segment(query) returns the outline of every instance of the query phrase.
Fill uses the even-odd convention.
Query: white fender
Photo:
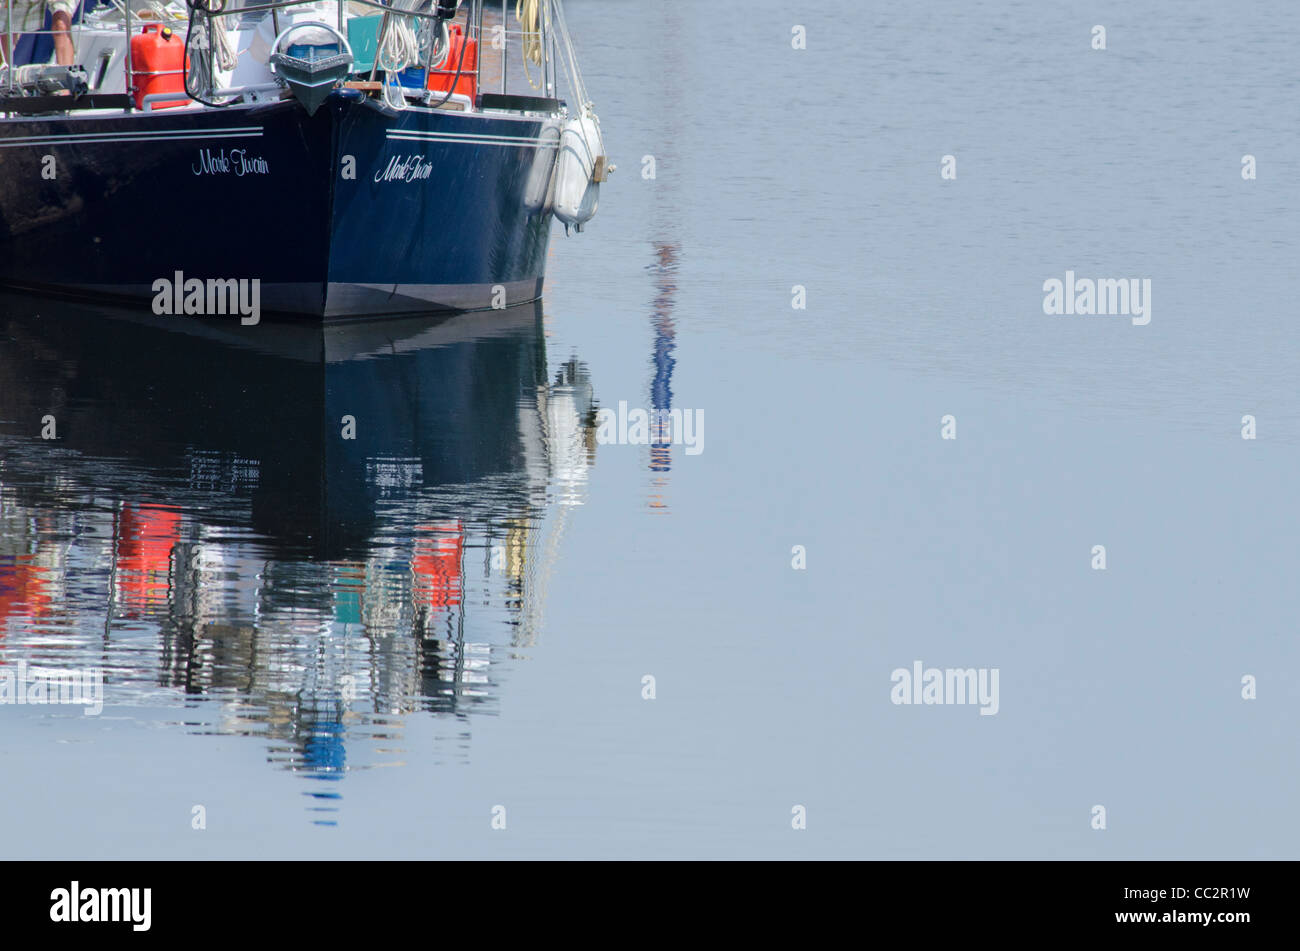
[[[582,225],[593,217],[597,209],[599,194],[599,183],[592,180],[597,158],[603,154],[603,146],[597,118],[588,111],[582,115],[568,120],[561,127],[560,147],[555,175],[554,213],[565,225]]]
[[[553,202],[554,185],[559,141],[561,136],[561,127],[557,124],[548,124],[540,132],[539,139],[548,145],[536,149],[534,159],[526,182],[524,200],[526,209],[532,214],[544,210]]]

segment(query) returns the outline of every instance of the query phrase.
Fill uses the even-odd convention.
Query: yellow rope
[[[542,82],[535,82],[528,70],[528,62],[541,65],[543,61],[542,38],[540,30],[543,15],[548,31],[550,27],[549,9],[544,6],[544,0],[516,0],[515,16],[523,31],[522,41],[525,70],[525,74],[532,88],[540,88]]]

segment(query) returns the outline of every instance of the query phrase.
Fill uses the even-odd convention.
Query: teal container
[[[379,32],[383,17],[382,13],[371,16],[353,17],[347,21],[347,30],[348,42],[352,49],[353,59],[352,72],[357,73],[369,73],[373,67],[377,53]]]

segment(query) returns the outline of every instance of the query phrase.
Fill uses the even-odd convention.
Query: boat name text
[[[193,175],[224,175],[233,174],[237,177],[254,174],[263,175],[269,174],[269,163],[260,156],[249,155],[246,149],[220,150],[214,153],[212,149],[204,148],[199,150],[197,165],[192,166]]]
[[[384,170],[375,172],[374,183],[389,181],[409,182],[427,180],[432,176],[433,164],[416,154],[411,154],[404,157],[393,156]]]

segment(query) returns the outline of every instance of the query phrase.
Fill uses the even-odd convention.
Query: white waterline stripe
[[[412,141],[416,142],[466,144],[501,147],[526,148],[539,148],[558,147],[559,142],[542,142],[537,140],[521,141],[485,141],[452,137],[431,138],[419,136],[391,135],[387,137],[390,141]]]
[[[397,134],[420,135],[433,137],[442,136],[459,136],[483,139],[520,139],[537,140],[538,136],[528,136],[500,135],[485,133],[411,129],[403,129],[399,128],[387,130],[386,134],[390,135]]]
[[[259,137],[263,135],[262,127],[251,127],[244,129],[219,129],[188,132],[160,132],[86,133],[8,138],[0,140],[0,147],[14,147],[35,145],[151,141],[176,141],[228,137]]]
[[[385,132],[387,137],[401,136],[418,137],[435,139],[442,138],[452,138],[477,140],[489,142],[535,142],[544,141],[535,135],[523,136],[483,134],[478,133],[431,131],[412,129],[393,129]]]
[[[559,142],[543,142],[537,139],[529,139],[524,142],[483,142],[477,139],[461,139],[450,136],[443,138],[433,139],[423,135],[399,135],[391,132],[387,137],[391,140],[400,140],[400,142],[443,142],[461,144],[461,146],[498,146],[506,148],[559,148]]]
[[[263,131],[263,126],[247,126],[243,127],[217,127],[209,129],[183,130],[131,130],[128,134],[152,136],[164,136],[180,134],[189,134],[193,132],[215,133],[222,132],[234,133],[243,132],[259,132]],[[115,134],[106,132],[68,133],[65,137],[73,138],[82,136]],[[50,136],[14,137],[17,138],[45,138]]]
[[[117,131],[107,131],[67,134],[54,134],[39,136],[9,137],[5,140],[19,142],[57,140],[79,140],[91,138],[103,138],[126,137],[142,139],[163,139],[201,135],[209,136],[216,135],[234,135],[243,136],[264,134],[260,126],[246,129],[222,129],[158,132],[129,130]]]
[[[559,115],[556,113],[542,112],[535,114],[524,114],[500,112],[493,111],[492,113],[478,112],[462,112],[456,114],[473,122],[481,122],[487,120],[513,122],[528,122],[535,123]],[[430,114],[447,115],[447,110],[422,106],[412,103],[403,111]]]
[[[132,143],[137,142],[184,141],[207,140],[258,136],[198,135],[192,135],[161,139],[150,139],[134,137],[109,137],[81,139],[73,141],[55,139],[40,141],[17,143],[0,141],[0,148],[45,147],[70,146],[96,144]]]

